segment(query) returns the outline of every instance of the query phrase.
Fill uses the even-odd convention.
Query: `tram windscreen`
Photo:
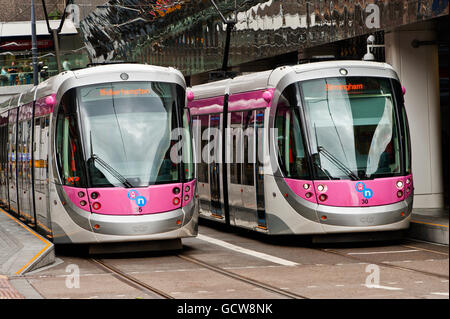
[[[85,155],[91,187],[110,187],[114,186],[129,187],[143,187],[154,184],[168,183],[180,181],[180,172],[179,165],[171,161],[170,152],[171,148],[176,141],[171,140],[171,133],[178,125],[176,108],[180,106],[183,97],[177,97],[183,89],[175,84],[156,82],[124,82],[100,84],[78,88],[78,99],[81,113]]]
[[[305,114],[310,142],[313,167],[318,177],[325,179],[369,179],[379,177],[397,176],[401,171],[400,148],[393,90],[389,79],[369,77],[341,77],[339,78],[326,78],[300,82],[304,103]]]

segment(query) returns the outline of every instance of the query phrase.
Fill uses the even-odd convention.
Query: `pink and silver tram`
[[[194,164],[191,158],[190,143],[185,143],[186,150],[181,161],[172,161],[170,155],[172,148],[184,134],[190,135],[188,114],[186,106],[185,83],[183,75],[176,69],[134,64],[110,64],[62,73],[3,103],[0,110],[1,183],[0,200],[3,207],[57,243],[95,243],[131,241],[163,241],[172,247],[180,246],[181,238],[195,236],[197,232],[198,211],[195,190]],[[174,138],[172,133],[175,128],[184,133]]]
[[[409,134],[402,87],[395,71],[388,64],[359,61],[330,61],[281,67],[273,70],[244,75],[233,78],[196,86],[188,90],[188,104],[193,122],[193,133],[199,149],[198,156],[202,161],[197,164],[200,217],[269,234],[332,234],[341,233],[392,234],[401,232],[390,232],[409,228],[413,198]]]

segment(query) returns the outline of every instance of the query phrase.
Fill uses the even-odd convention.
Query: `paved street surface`
[[[390,299],[405,298],[436,299],[449,299],[449,265],[448,246],[408,240],[379,243],[325,244],[317,245],[311,244],[300,237],[273,238],[241,231],[233,231],[209,225],[199,225],[200,237],[183,239],[183,250],[175,252],[155,253],[132,253],[115,255],[90,256],[77,250],[56,247],[56,265],[29,273],[21,283],[20,293],[26,297],[61,298],[65,299],[138,298],[146,299],[163,298],[190,299],[226,299],[333,298],[385,298]]]

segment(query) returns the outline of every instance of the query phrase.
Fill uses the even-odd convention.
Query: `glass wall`
[[[31,40],[15,39],[10,39],[6,40],[2,39],[0,47],[0,86],[9,86],[33,84],[33,74],[31,48],[26,47],[31,45]],[[83,46],[78,37],[78,41],[74,41],[74,36],[66,37],[62,36],[60,40],[60,61],[62,70],[77,69],[86,67],[90,60],[87,51]],[[39,83],[59,73],[52,39],[38,39],[38,81]],[[16,50],[23,46],[25,50]]]
[[[436,6],[433,0],[418,1],[398,0],[373,3],[368,1],[282,0],[216,0],[218,7],[226,18],[237,18],[231,36],[229,66],[244,63],[360,36],[448,14],[448,1]],[[80,29],[93,59],[103,60],[114,59],[176,67],[186,75],[196,74],[220,68],[222,63],[226,33],[226,27],[210,1],[192,0],[109,0],[107,4],[96,9],[80,23]]]

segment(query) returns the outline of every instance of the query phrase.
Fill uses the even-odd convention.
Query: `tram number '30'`
[[[362,198],[362,203],[363,205],[367,205],[369,202],[369,200],[364,198],[363,200]]]

